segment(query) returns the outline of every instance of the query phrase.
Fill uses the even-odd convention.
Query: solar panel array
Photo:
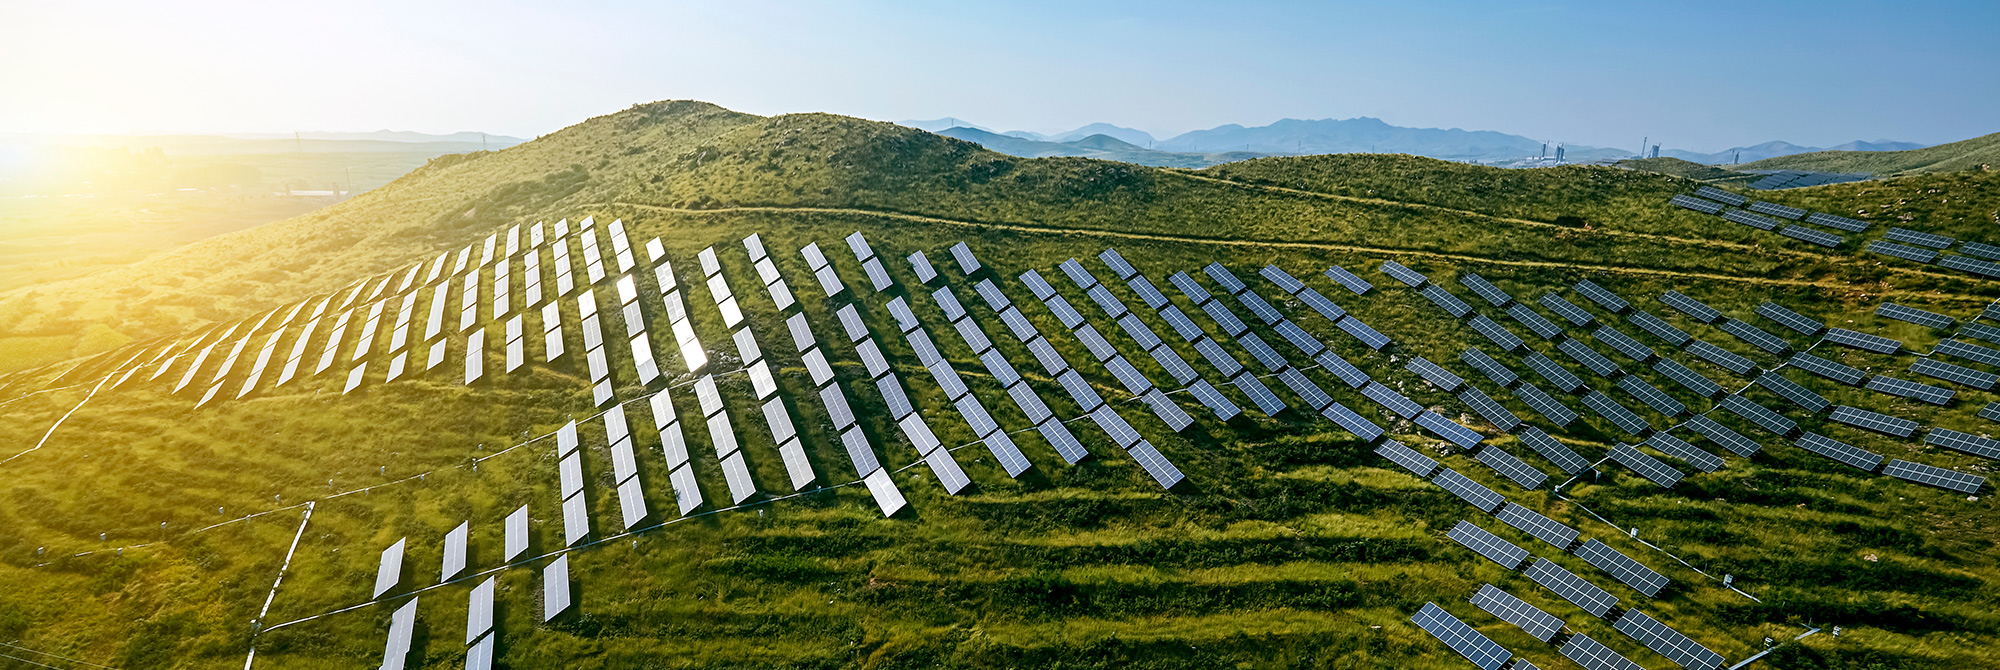
[[[1775,372],[1768,371],[1755,378],[1754,383],[1767,389],[1814,414],[1826,411],[1832,406],[1829,400]]]
[[[1638,436],[1646,434],[1651,428],[1648,422],[1599,391],[1591,391],[1583,396],[1583,403],[1600,416],[1631,435]]]
[[[1540,304],[1576,326],[1587,326],[1595,321],[1595,317],[1569,301],[1553,293],[1547,293],[1537,300]]]
[[[1932,263],[1940,256],[1936,251],[1879,240],[1870,243],[1867,247],[1868,251],[1879,254],[1892,256],[1921,263]]]
[[[1719,328],[1754,346],[1774,355],[1782,355],[1792,349],[1790,343],[1772,334],[1746,322],[1730,317],[1719,324]]]
[[[1578,538],[1579,532],[1575,529],[1555,521],[1523,506],[1509,502],[1495,515],[1502,521],[1547,543],[1561,551],[1567,551]]]
[[[1955,340],[1945,340],[1938,343],[1933,352],[1937,354],[1941,354],[1992,366],[2000,366],[2000,350],[1969,344]]]
[[[1722,213],[1723,219],[1767,231],[1776,229],[1780,223],[1775,220],[1766,217],[1740,210],[1729,210]]]
[[[1614,628],[1640,642],[1649,648],[1688,670],[1715,670],[1724,666],[1725,660],[1722,655],[1709,649],[1683,634],[1643,613],[1636,610],[1626,610],[1613,624]]]
[[[1372,284],[1342,267],[1338,266],[1330,266],[1323,274],[1357,295],[1363,295],[1373,288]]]
[[[1882,473],[1889,476],[1929,485],[1967,494],[1976,494],[1984,484],[1987,478],[1961,473],[1947,469],[1898,459],[1890,461]]]
[[[1833,421],[1893,436],[1906,438],[1912,436],[1919,427],[1917,422],[1871,411],[1842,405],[1835,408],[1828,418]]]
[[[1480,371],[1497,384],[1503,387],[1512,387],[1519,379],[1519,375],[1478,348],[1474,347],[1463,351],[1460,357],[1462,361]]]
[[[1947,255],[1938,260],[1938,265],[1948,268],[1970,272],[1989,278],[2000,278],[2000,264],[1972,259],[1964,256]]]
[[[1788,360],[1788,364],[1818,376],[1849,385],[1859,385],[1868,376],[1861,370],[1806,353],[1795,354]]]
[[[1888,240],[1937,249],[1946,249],[1956,242],[1953,238],[1900,228],[1890,228],[1883,238]]]
[[[1631,469],[1647,479],[1665,488],[1672,488],[1684,477],[1683,473],[1625,443],[1620,443],[1609,452],[1609,458]]]
[[[1831,328],[1825,334],[1825,340],[1833,343],[1883,354],[1895,354],[1900,352],[1902,348],[1901,342],[1887,338],[1842,328]]]
[[[1758,314],[1777,322],[1786,327],[1809,337],[1818,335],[1826,330],[1825,324],[1811,319],[1775,303],[1767,301],[1759,304],[1754,311]]]
[[[1685,405],[1637,376],[1627,375],[1618,379],[1617,385],[1622,389],[1656,411],[1669,417],[1674,417],[1684,414],[1688,411]]]
[[[1713,323],[1722,319],[1723,315],[1718,311],[1699,301],[1676,291],[1668,291],[1660,296],[1659,300],[1670,307],[1704,323]]]
[[[1870,228],[1870,223],[1843,217],[1820,213],[1809,213],[1805,219],[1807,223],[1840,229],[1851,232],[1862,232]]]
[[[1747,375],[1757,369],[1756,363],[1747,358],[1705,341],[1699,340],[1694,340],[1685,345],[1684,350],[1710,362],[1740,375]]]
[[[1763,201],[1753,201],[1746,207],[1751,211],[1763,214],[1767,214],[1791,220],[1799,220],[1804,218],[1808,212],[1802,209]]]
[[[1866,388],[1895,396],[1910,398],[1937,405],[1946,405],[1956,396],[1956,391],[1876,374],[1867,381]]]
[[[1395,261],[1384,261],[1380,267],[1380,271],[1413,288],[1420,288],[1429,283],[1428,278],[1421,274]]]
[[[1655,598],[1670,584],[1670,580],[1664,576],[1598,540],[1592,539],[1586,541],[1575,550],[1575,555],[1645,595]]]
[[[1569,637],[1559,648],[1559,652],[1587,670],[1644,670],[1644,667],[1634,662],[1606,646],[1582,634],[1576,634]]]
[[[1433,603],[1427,603],[1410,620],[1418,626],[1445,644],[1482,670],[1498,670],[1512,658],[1511,652],[1475,630]]]
[[[1628,335],[1607,324],[1600,327],[1593,331],[1592,336],[1631,359],[1643,363],[1653,360],[1658,355],[1653,349],[1645,345]]]
[[[1884,456],[1811,432],[1806,432],[1795,441],[1796,445],[1803,449],[1835,460],[1866,471],[1872,472],[1881,466]]]
[[[1607,591],[1574,574],[1565,568],[1544,558],[1535,558],[1523,571],[1524,575],[1590,614],[1602,618],[1619,600]]]
[[[1454,318],[1465,318],[1471,311],[1471,307],[1439,285],[1431,285],[1419,291],[1420,294]]]
[[[1927,444],[1938,446],[1990,459],[2000,459],[2000,441],[1949,429],[1933,428],[1926,433],[1925,440]]]
[[[1696,467],[1705,472],[1715,472],[1725,465],[1722,459],[1685,441],[1666,432],[1658,432],[1649,437],[1644,444]]]
[[[1485,486],[1446,466],[1432,477],[1432,482],[1444,488],[1484,512],[1491,513],[1500,507],[1505,502],[1504,498]]]
[[[1741,207],[1749,204],[1749,198],[1711,186],[1701,186],[1694,195],[1704,198],[1729,205]]]
[[[2000,380],[2000,376],[1966,367],[1930,359],[1919,359],[1912,364],[1910,371],[1919,374],[1983,390],[1991,390]]]
[[[1437,461],[1421,454],[1401,443],[1392,439],[1386,440],[1376,447],[1375,452],[1409,471],[1420,478],[1429,478],[1440,466]]]
[[[1933,312],[1921,310],[1890,302],[1884,302],[1875,311],[1876,315],[1932,328],[1942,329],[1949,328],[1956,324],[1956,320],[1950,317]]]
[[[1501,619],[1515,625],[1532,637],[1547,643],[1565,626],[1562,620],[1490,584],[1483,584],[1470,600],[1471,603]]]
[[[1573,475],[1589,467],[1590,463],[1574,451],[1536,427],[1529,426],[1522,429],[1517,437],[1534,451],[1558,466],[1566,473]]]
[[[1503,431],[1511,432],[1523,424],[1520,418],[1511,411],[1497,402],[1476,387],[1467,386],[1456,395],[1477,413]]]
[[[1708,214],[1719,214],[1723,209],[1721,204],[1684,195],[1675,195],[1670,200],[1670,204]]]
[[[1668,358],[1662,357],[1654,363],[1653,368],[1678,384],[1704,398],[1712,398],[1722,393],[1724,389],[1713,381],[1678,362]]]
[[[1531,556],[1529,552],[1465,520],[1460,520],[1446,535],[1450,539],[1510,570],[1516,569]]]

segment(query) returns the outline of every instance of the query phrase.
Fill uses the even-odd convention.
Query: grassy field
[[[1849,249],[1826,251],[1664,205],[1696,182],[1610,167],[1507,171],[1398,156],[1276,157],[1188,172],[1075,159],[1017,159],[909,129],[822,114],[759,118],[680,101],[633,108],[506,151],[440,159],[385,188],[319,212],[222,236],[124,267],[19,292],[0,301],[0,332],[19,339],[107,328],[147,346],[274,309],[459,249],[515,222],[622,218],[637,246],[657,236],[676,271],[761,493],[749,507],[678,519],[645,395],[670,389],[710,511],[728,499],[682,363],[664,338],[653,282],[639,281],[666,381],[638,384],[626,346],[611,345],[609,366],[638,438],[640,475],[657,528],[622,538],[608,446],[586,382],[576,301],[560,301],[570,356],[503,375],[497,344],[486,351],[487,381],[459,384],[464,339],[453,337],[440,367],[382,384],[385,332],[361,390],[340,395],[348,363],[278,388],[191,409],[208,379],[169,395],[178,370],[91,396],[40,448],[0,465],[0,643],[121,668],[238,668],[308,500],[315,506],[257,640],[256,668],[344,668],[377,664],[395,600],[319,616],[368,602],[379,551],[408,537],[402,594],[421,598],[414,664],[460,668],[467,593],[491,572],[499,584],[498,637],[504,667],[1463,668],[1468,664],[1407,622],[1417,608],[1434,601],[1543,669],[1576,667],[1547,646],[1465,602],[1483,582],[1505,588],[1652,669],[1671,664],[1592,616],[1443,537],[1462,518],[1566,567],[1735,662],[1813,626],[1845,628],[1786,645],[1760,662],[1774,668],[1979,668],[1995,664],[2000,578],[1992,502],[1871,475],[1810,454],[1732,417],[1720,419],[1763,444],[1764,452],[1664,490],[1611,463],[1557,494],[1524,490],[1313,368],[1306,375],[1398,438],[1503,494],[1659,569],[1676,584],[1652,600],[1392,466],[1351,435],[1298,410],[1218,421],[1185,393],[1174,396],[1198,423],[1176,435],[1131,399],[1015,276],[1037,269],[1156,384],[1172,379],[1054,268],[1069,257],[1111,280],[1097,253],[1115,247],[1217,340],[1229,341],[1166,277],[1222,262],[1309,332],[1366,371],[1561,479],[1557,469],[1403,367],[1415,355],[1438,362],[1594,461],[1627,436],[1592,414],[1561,430],[1457,360],[1467,346],[1526,367],[1375,268],[1396,259],[1476,303],[1454,278],[1474,271],[1526,302],[1553,291],[1608,319],[1567,287],[1589,278],[1704,339],[1770,367],[1779,360],[1653,300],[1672,289],[1779,333],[1750,310],[1765,299],[1926,352],[1943,334],[1871,315],[1884,298],[1968,320],[2000,293],[1992,283],[1890,266]],[[884,305],[901,295],[1004,429],[1029,425],[950,327],[929,291],[947,285],[1060,417],[1080,412],[971,288],[989,277],[1189,480],[1165,493],[1087,420],[1070,426],[1095,457],[1070,467],[1033,430],[1012,435],[1036,467],[1008,479],[921,368]],[[772,251],[885,466],[916,462],[833,313],[853,301],[927,419],[975,483],[948,497],[921,465],[895,474],[911,508],[884,520],[861,486],[740,240],[755,232]],[[1956,173],[1786,191],[1779,201],[1850,216],[1918,217],[1907,226],[1970,237],[1994,199],[1991,173]],[[589,511],[601,541],[570,554],[579,611],[540,625],[541,558],[501,567],[500,519],[525,503],[534,519],[530,557],[561,548],[554,429],[581,419]],[[701,279],[696,253],[713,245],[799,427],[820,487],[793,498],[751,389]],[[97,361],[36,372],[0,390],[0,444],[29,448],[131,350],[106,341]],[[1837,402],[1976,434],[1993,432],[1977,411],[1993,394],[1965,389],[1949,408],[1896,399],[1792,372],[1788,376]],[[1988,475],[1991,462],[1829,423],[1753,388],[1745,394],[1833,438],[1895,457]],[[1285,268],[1398,342],[1374,353],[1254,274],[1267,263]],[[441,536],[469,519],[473,578],[438,585]],[[1119,281],[1107,285],[1212,383],[1223,378]],[[877,295],[840,239],[860,230],[899,285]],[[823,300],[798,248],[817,241],[850,290]],[[1863,369],[1900,375],[1910,359],[1821,346],[1815,352]],[[1710,404],[1615,354],[1613,360],[1701,412]],[[966,278],[943,250],[963,239],[990,269]],[[1357,297],[1318,273],[1342,265],[1378,285]],[[926,252],[944,277],[922,291],[902,256]],[[1733,390],[1748,379],[1676,351],[1669,355]],[[1530,344],[1600,388],[1612,386],[1533,337]],[[1262,338],[1309,366],[1279,335],[1236,309]],[[1607,389],[1658,427],[1669,419]],[[1665,353],[1673,348],[1618,320],[1621,329]],[[136,289],[113,300],[77,299],[114,286]],[[1697,571],[1732,575],[1751,600]],[[608,281],[595,290],[599,311],[615,311]]]
[[[2000,134],[1993,134],[1961,141],[1913,150],[1880,152],[1824,151],[1771,158],[1742,165],[1745,170],[1799,170],[1825,172],[1851,172],[1869,173],[1878,176],[1895,176],[1976,170],[1992,170],[1995,163],[2000,163]]]

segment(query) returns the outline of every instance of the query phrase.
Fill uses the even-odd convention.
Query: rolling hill
[[[1150,150],[1107,135],[1095,134],[1067,141],[1044,141],[997,134],[966,127],[953,127],[937,131],[941,135],[973,142],[990,150],[1010,155],[1031,158],[1054,157],[1077,157],[1116,161],[1158,167],[1197,168],[1263,156],[1250,152],[1187,153]]]
[[[2000,162],[2000,132],[1962,141],[1922,148],[1900,151],[1826,151],[1798,154],[1763,160],[1739,166],[1744,170],[1795,170],[1821,172],[1869,173],[1879,176],[1891,176],[1988,169]]]
[[[1488,583],[1560,618],[1564,642],[1586,637],[1649,668],[1671,662],[1610,622],[1640,611],[1733,663],[1778,645],[1756,663],[1775,668],[1979,668],[2000,660],[2000,542],[1992,500],[1876,475],[1809,451],[1729,412],[1712,415],[1759,448],[1638,438],[1592,409],[1606,403],[1662,429],[1716,405],[1661,372],[1671,359],[1812,431],[1871,452],[1985,477],[1992,460],[1834,422],[1726,365],[1653,334],[1680,331],[1837,403],[1980,437],[1993,432],[1978,411],[1994,394],[1963,386],[1949,405],[1923,403],[1801,373],[1728,322],[1657,300],[1672,290],[1837,364],[1906,378],[1911,356],[1820,345],[1757,314],[1764,301],[1928,352],[1948,333],[1875,315],[1885,299],[1970,321],[2000,293],[1994,282],[1859,252],[1859,237],[1831,250],[1665,204],[1700,185],[1682,177],[1600,166],[1508,171],[1403,155],[1270,156],[1186,171],[1075,157],[1020,158],[926,131],[826,114],[759,117],[687,100],[637,105],[504,150],[440,157],[391,184],[320,211],[187,245],[135,264],[0,295],[0,343],[14,372],[0,383],[0,470],[0,640],[12,647],[122,669],[244,667],[329,669],[378,665],[397,609],[417,601],[410,666],[463,668],[473,587],[492,577],[500,667],[1083,668],[1471,667],[1410,620],[1432,602],[1538,667],[1573,668],[1558,648],[1466,601]],[[1961,171],[1758,195],[1774,202],[1986,242],[2000,174]],[[1655,595],[1377,455],[1387,445],[1315,398],[1313,390],[1495,494],[1656,570],[1672,584]],[[1616,597],[1597,615],[1446,536],[1464,521]],[[194,407],[236,341],[246,366],[268,339],[330,362],[284,385],[265,384]],[[950,495],[854,334],[867,331],[912,404],[971,483]],[[1096,396],[1187,478],[1165,489],[1117,439],[1083,403]],[[859,434],[909,505],[885,519],[856,466],[846,435]],[[1015,399],[1035,392],[1092,456],[1070,464]],[[974,397],[1033,466],[1012,477],[963,412]],[[729,429],[758,492],[734,506],[714,435]],[[575,601],[563,616],[543,622],[544,570],[561,557]],[[518,303],[495,309],[490,279],[502,262],[543,291]],[[1676,331],[1651,329],[1583,296],[1581,280],[1626,298]],[[1243,412],[1223,420],[1178,384],[1176,359]],[[788,417],[814,481],[795,492],[773,414]],[[444,537],[469,522],[469,577],[441,577]],[[531,520],[526,558],[503,558],[503,518],[525,505]],[[686,457],[706,503],[682,517],[668,475]],[[458,307],[468,273],[477,287],[469,320],[426,332],[428,306]],[[508,313],[528,313],[529,353],[512,372],[502,351]],[[485,241],[541,228],[551,240],[493,259],[479,259]],[[400,539],[409,549],[401,581],[376,597],[379,557]],[[435,345],[446,362],[386,379],[387,358]],[[204,368],[143,354],[219,341]],[[1581,462],[1574,482],[1553,450],[1504,416],[1544,430]],[[1098,255],[1109,248],[1164,293],[1156,300]],[[1625,465],[1632,452],[1677,472],[1666,488]],[[1154,405],[1136,398],[1124,368],[1175,392]],[[650,512],[624,535],[624,481]],[[547,360],[536,331],[552,321],[568,353]],[[575,543],[564,537],[569,499],[594,532]],[[1431,280],[1428,297],[1381,271],[1402,266]],[[1374,284],[1359,294],[1321,273],[1335,265]],[[1261,413],[1246,388],[1272,388],[1286,408]],[[671,321],[697,340],[692,349],[660,345]],[[850,403],[856,430],[825,405],[827,388]],[[433,279],[418,271],[462,255],[474,262]],[[783,278],[798,304],[782,307],[763,286]],[[1361,343],[1354,320],[1393,340],[1378,350]],[[1656,409],[1635,387],[1684,403],[1682,413]],[[1283,284],[1279,267],[1350,318]],[[904,258],[919,251],[941,275],[928,281]],[[1572,301],[1583,319],[1548,310],[1545,294]],[[962,241],[984,266],[975,272],[947,250]],[[1482,300],[1479,277],[1520,303]],[[315,335],[298,336],[318,303],[328,304]],[[688,368],[700,350],[717,395]],[[1335,357],[1376,383],[1357,391]],[[1563,374],[1603,393],[1563,392]],[[1043,374],[1052,353],[1077,374]],[[1527,336],[1505,346],[1485,323]],[[651,321],[651,350],[627,329]],[[1484,443],[1477,456],[1437,432]],[[881,265],[862,265],[857,231]],[[1173,429],[1165,404],[1194,420]],[[752,234],[772,263],[753,265]],[[1018,278],[1033,269],[1052,294]],[[642,356],[665,374],[643,379]]]

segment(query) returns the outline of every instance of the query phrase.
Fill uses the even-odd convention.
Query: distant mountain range
[[[1160,167],[1198,168],[1259,157],[1266,154],[1250,152],[1172,152],[1149,149],[1106,134],[1093,134],[1067,141],[1047,141],[1012,135],[997,134],[983,129],[960,126],[940,129],[937,134],[973,142],[993,151],[1023,157],[1045,157],[1064,156],[1093,158]]]
[[[995,151],[1024,156],[1056,155],[1101,157],[1086,147],[1066,146],[1097,135],[1117,140],[1127,147],[1109,151],[1153,159],[1127,161],[1161,166],[1163,158],[1134,154],[1133,150],[1186,156],[1331,154],[1336,153],[1398,153],[1469,162],[1501,162],[1554,154],[1555,147],[1540,140],[1500,132],[1394,126],[1376,118],[1302,120],[1287,118],[1265,126],[1252,127],[1230,124],[1160,140],[1142,131],[1104,123],[1093,123],[1068,132],[1047,134],[1024,131],[999,132],[951,117],[926,121],[904,121],[899,124],[977,142]],[[1753,161],[1788,155],[1825,151],[1897,151],[1923,148],[1923,144],[1881,140],[1851,142],[1833,147],[1809,147],[1776,141],[1705,154],[1664,148],[1660,155],[1706,164]],[[1566,159],[1573,162],[1630,158],[1635,154],[1628,149],[1570,145],[1564,147]],[[968,129],[978,134],[948,132]]]

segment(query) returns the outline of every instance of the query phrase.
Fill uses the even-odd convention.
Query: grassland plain
[[[1334,396],[1460,471],[1663,570],[1677,585],[1652,601],[1390,466],[1349,435],[1296,411],[1217,422],[1184,394],[1174,396],[1201,421],[1177,436],[1130,401],[1014,276],[1074,257],[1109,278],[1091,255],[1113,246],[1155,283],[1219,260],[1271,299],[1283,296],[1251,273],[1277,263],[1398,340],[1387,352],[1370,352],[1301,305],[1277,299],[1278,309],[1369,372],[1525,456],[1512,439],[1402,368],[1412,354],[1443,364],[1596,461],[1622,436],[1592,415],[1560,431],[1456,361],[1468,345],[1521,365],[1373,268],[1393,258],[1458,291],[1455,276],[1474,271],[1525,300],[1590,278],[1710,341],[1769,366],[1777,359],[1651,301],[1671,288],[1746,320],[1762,299],[1926,350],[1943,334],[1871,316],[1882,297],[1968,319],[1996,295],[1993,284],[1806,246],[1663,205],[1694,182],[1603,167],[1508,172],[1398,156],[1265,159],[1189,173],[1075,159],[1015,159],[909,129],[822,114],[760,118],[681,101],[635,107],[506,151],[444,159],[351,203],[206,242],[115,272],[35,289],[2,305],[10,335],[46,337],[99,326],[143,343],[263,312],[474,243],[506,224],[563,218],[622,219],[636,241],[659,237],[685,285],[696,283],[694,255],[713,244],[796,417],[822,490],[783,500],[785,475],[742,374],[718,378],[763,495],[754,507],[704,515],[577,551],[572,558],[581,615],[539,626],[540,559],[498,571],[500,660],[505,667],[1462,668],[1466,664],[1406,621],[1433,600],[1542,667],[1574,667],[1552,650],[1463,602],[1484,581],[1523,597],[1651,668],[1668,662],[1539,587],[1442,538],[1466,518],[1577,572],[1735,661],[1814,625],[1843,625],[1759,661],[1783,668],[1991,667],[1998,658],[1993,503],[1850,470],[1726,419],[1766,448],[1666,491],[1614,466],[1556,495],[1519,488],[1347,390]],[[200,409],[156,380],[97,394],[37,450],[0,466],[0,641],[122,668],[238,668],[305,501],[318,501],[266,623],[258,642],[257,668],[349,668],[376,663],[393,602],[307,619],[367,601],[379,550],[406,536],[412,552],[399,595],[424,588],[414,664],[442,669],[462,664],[465,594],[484,577],[435,586],[442,534],[469,518],[473,570],[499,568],[499,519],[524,503],[535,518],[532,556],[559,549],[554,446],[541,435],[594,414],[573,328],[568,358],[502,375],[498,352],[488,351],[488,381],[462,386],[455,364],[343,396],[334,371]],[[1079,411],[972,294],[972,279],[991,277],[1190,479],[1166,494],[1086,422],[1075,430],[1097,457],[1069,467],[1032,431],[1014,436],[1037,467],[1013,481],[975,445],[957,452],[976,484],[965,496],[945,496],[921,467],[896,474],[912,509],[882,520],[853,474],[799,360],[737,239],[760,233],[816,330],[868,435],[891,468],[914,461],[832,313],[854,300],[920,407],[945,407],[883,305],[902,294],[1006,429],[1027,427],[898,257],[925,250],[995,343],[1063,417]],[[1783,192],[1783,202],[1983,240],[1971,222],[1996,202],[1990,173],[1953,173]],[[23,396],[33,386],[92,382],[130,354],[111,351],[55,380],[68,363],[19,381],[0,396],[0,444],[32,446],[90,387]],[[1943,409],[1797,376],[1831,400],[1981,435],[1992,431],[1973,413],[1992,396],[1971,390]],[[1786,412],[1815,431],[1885,454],[1987,475],[1990,463]],[[583,421],[588,504],[601,537],[619,525],[601,421]],[[719,315],[694,288],[688,310],[718,372],[738,368]],[[876,295],[838,240],[856,229],[870,238],[900,286]],[[672,516],[657,435],[640,428],[640,474],[656,519]],[[821,300],[797,247],[823,245],[852,292]],[[685,376],[668,375],[691,444],[707,445]],[[1317,272],[1338,263],[1379,284],[1366,296],[1349,295]],[[1762,598],[1753,602],[1637,543],[1649,540]],[[632,380],[629,354],[613,346],[611,368],[625,402],[655,391]],[[710,505],[725,498],[714,457],[698,445],[694,465]],[[966,279],[941,251],[965,239],[991,270]],[[1815,349],[1862,369],[1897,373],[1909,359]],[[946,445],[974,438],[948,409],[925,411]],[[1733,389],[1745,379],[1689,356],[1674,357]],[[1708,406],[1638,365],[1621,363],[1701,411]],[[1129,353],[1135,344],[1092,311],[1095,324]],[[1213,382],[1217,371],[1177,341],[1175,348]],[[1156,382],[1169,379],[1148,356],[1131,357]],[[115,298],[88,291],[129,285],[146,294]],[[1050,278],[1072,304],[1089,302],[1069,282]],[[628,406],[636,426],[651,426],[643,401]],[[1345,389],[1322,369],[1307,371],[1323,388]],[[576,301],[562,300],[563,322],[577,324]],[[279,510],[197,533],[210,523]],[[686,370],[669,350],[661,368]]]

